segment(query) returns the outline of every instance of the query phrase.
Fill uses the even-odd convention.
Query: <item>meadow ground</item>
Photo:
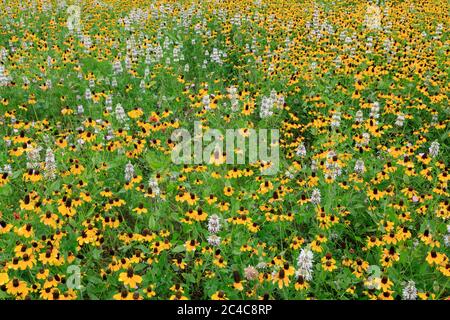
[[[82,1],[4,0],[0,4],[0,299],[445,299],[450,296],[449,111],[449,2],[439,0],[374,1],[218,0],[207,1],[135,0],[86,0]],[[177,162],[173,155],[181,131],[202,139],[210,128],[223,133],[234,128],[241,139],[247,139],[254,130],[266,129],[280,136],[269,138],[271,151],[280,152],[269,160],[249,158],[250,144],[202,154],[196,163]],[[244,161],[235,164],[225,161],[235,156]]]

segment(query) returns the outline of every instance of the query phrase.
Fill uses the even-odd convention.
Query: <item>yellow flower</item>
[[[387,290],[389,291],[384,291],[379,294],[378,297],[379,300],[394,300],[394,298],[392,294],[393,294],[393,291],[391,291]]]
[[[429,252],[426,258],[426,261],[431,265],[435,264],[437,265],[441,265],[444,259],[444,256],[434,250],[433,250]]]
[[[8,274],[6,272],[4,273],[0,273],[0,286],[6,284],[9,280]]]
[[[115,294],[113,297],[113,299],[118,300],[133,300],[133,295],[125,289],[119,293]]]
[[[142,282],[142,277],[138,275],[134,274],[132,267],[128,268],[127,272],[122,272],[119,276],[119,281],[123,282],[124,284],[131,288],[135,288],[136,286]]]
[[[133,209],[132,211],[135,212],[140,215],[140,214],[145,213],[149,212],[148,211],[141,202],[138,207]]]
[[[228,300],[228,299],[223,291],[218,291],[214,293],[211,297],[212,300]]]
[[[229,187],[224,187],[223,191],[226,196],[230,196],[232,195],[234,191],[232,187],[228,186]]]
[[[185,242],[185,247],[188,252],[193,251],[195,251],[197,246],[199,245],[198,241],[194,240],[189,240]]]
[[[6,285],[7,291],[9,294],[23,298],[29,293],[29,289],[26,282],[20,280],[16,278],[12,280]]]
[[[309,284],[305,281],[304,277],[300,275],[297,279],[297,280],[294,286],[297,291],[300,290],[305,290],[305,289],[309,288]]]
[[[134,109],[128,112],[128,116],[133,119],[141,117],[144,114],[142,110],[143,109],[137,108]]]
[[[272,282],[275,283],[277,283],[279,288],[282,289],[284,285],[285,286],[288,286],[290,282],[289,278],[288,277],[285,273],[285,271],[284,269],[280,269],[275,275],[273,278]]]

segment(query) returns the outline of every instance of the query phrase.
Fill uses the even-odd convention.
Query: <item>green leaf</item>
[[[2,196],[6,196],[4,197],[11,195],[12,193],[12,189],[11,185],[7,184],[2,187],[0,187],[0,195]]]
[[[179,253],[185,251],[185,246],[183,245],[179,245],[174,248],[172,250],[173,253]]]
[[[182,275],[184,279],[188,282],[195,283],[196,281],[195,277],[192,274],[188,273],[190,274],[183,273]]]
[[[155,228],[156,224],[155,218],[152,216],[150,216],[148,221],[148,225],[149,229],[153,230]]]

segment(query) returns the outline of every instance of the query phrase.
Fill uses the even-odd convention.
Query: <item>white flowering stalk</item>
[[[318,166],[317,161],[313,159],[311,162],[311,168],[312,172],[317,172],[318,168]]]
[[[360,160],[357,160],[355,164],[354,171],[359,174],[361,174],[365,172],[365,166],[364,161],[359,159]]]
[[[78,147],[81,149],[84,145],[85,144],[85,140],[81,138],[77,140]]]
[[[226,55],[223,51],[216,49],[218,48],[213,48],[213,50],[210,56],[212,62],[216,63],[220,65],[224,64],[223,63],[222,57],[226,57]]]
[[[12,166],[10,164],[6,164],[6,166],[5,164],[3,168],[2,171],[0,167],[0,171],[3,173],[7,173],[9,176],[12,175],[13,171],[12,173]]]
[[[141,80],[139,86],[142,91],[146,91],[145,90],[146,85],[144,80]]]
[[[306,149],[304,144],[302,143],[297,147],[296,154],[297,156],[304,157],[306,156]]]
[[[130,71],[132,67],[132,59],[127,55],[125,58],[125,67],[127,71]]]
[[[334,180],[339,176],[342,174],[342,170],[339,165],[336,161],[333,161],[336,154],[334,151],[330,151],[327,156],[327,160],[325,164],[326,170],[325,176],[327,179],[330,178]]]
[[[437,40],[440,39],[443,32],[443,25],[444,24],[440,23],[436,26],[434,37],[433,35],[433,39]]]
[[[177,63],[180,61],[180,48],[177,46],[176,45],[173,49],[173,55],[172,53],[173,59],[173,61]]]
[[[312,280],[313,264],[313,252],[309,249],[306,248],[302,249],[298,257],[297,262],[297,268],[296,275],[297,277],[301,276],[307,281],[308,281]]]
[[[117,121],[121,122],[121,123],[126,121],[128,118],[121,104],[117,104],[115,111],[115,113]]]
[[[429,148],[429,153],[433,158],[437,156],[439,154],[440,144],[436,141],[434,141]]]
[[[355,122],[357,123],[361,123],[363,120],[363,112],[362,110],[358,110],[356,113],[355,118]]]
[[[57,168],[54,154],[51,148],[47,148],[46,153],[45,163],[44,172],[44,177],[49,180],[52,180],[56,178],[56,170]]]
[[[209,94],[205,94],[207,95],[203,96],[202,101],[203,106],[205,110],[209,110],[211,109],[210,102],[210,96]]]
[[[112,95],[107,95],[107,96],[105,100],[105,110],[108,112],[112,112]]]
[[[403,289],[402,294],[402,299],[405,300],[416,300],[417,298],[417,290],[415,286],[415,282],[413,281],[408,281],[406,285]]]
[[[123,68],[121,62],[119,60],[115,60],[113,64],[113,71],[115,75],[119,74],[123,72]]]
[[[12,140],[5,138],[5,144],[8,148],[9,147],[12,145]]]
[[[161,192],[159,187],[157,179],[153,178],[150,178],[148,183],[150,188],[151,188],[153,193],[157,196],[159,196]]]
[[[316,204],[314,205],[319,205],[321,201],[321,194],[319,189],[315,188],[312,192],[311,199],[310,198],[311,203]]]
[[[35,147],[28,146],[27,151],[27,163],[26,165],[28,169],[32,169],[39,170],[40,166],[40,151],[43,149],[40,147]]]
[[[85,99],[87,100],[91,100],[92,98],[92,93],[90,89],[88,88],[86,88],[85,95]]]
[[[209,236],[208,236],[207,240],[210,245],[213,246],[219,246],[221,241],[221,238],[218,236],[214,234]]]
[[[378,102],[373,102],[371,109],[370,115],[370,118],[377,119],[379,118],[380,106]]]
[[[159,45],[158,44],[154,50],[155,55],[155,59],[157,62],[161,60],[163,57],[163,48]]]
[[[9,77],[8,75],[5,68],[3,64],[0,63],[0,87],[2,86],[6,86],[10,83],[11,79],[10,75]]]
[[[208,231],[211,233],[215,234],[219,232],[221,228],[220,219],[218,215],[214,214],[209,218],[208,223]]]
[[[105,140],[109,141],[113,139],[114,137],[114,131],[111,129],[109,129],[107,133],[104,138],[105,138]]]
[[[338,111],[332,115],[331,123],[331,127],[334,129],[339,127],[340,125],[341,117],[341,113]]]
[[[125,179],[127,182],[131,181],[135,173],[134,166],[130,163],[132,162],[128,162],[125,167]]]
[[[373,41],[373,37],[369,36],[366,40],[366,45],[367,51],[366,49],[366,54],[368,54],[372,53],[373,45],[374,47]]]
[[[319,6],[315,6],[312,16],[312,20],[311,21],[307,21],[306,26],[306,27],[309,31],[308,36],[307,36],[309,41],[318,41],[322,38],[328,34],[332,34],[334,33],[334,29],[332,25],[326,20],[320,18],[320,13],[321,9]]]
[[[261,118],[265,118],[269,117],[273,115],[273,111],[272,111],[274,104],[273,100],[269,97],[263,97],[262,100],[260,110],[260,116]]]
[[[438,122],[438,116],[437,114],[433,114],[432,119],[430,124],[432,125],[436,125]]]
[[[447,247],[450,247],[450,225],[447,225],[447,232],[448,234],[444,236],[444,242]]]
[[[233,87],[227,88],[228,96],[231,102],[231,108],[234,112],[238,110],[239,104],[238,96],[237,92],[237,88],[232,86]]]
[[[249,266],[244,269],[244,275],[246,279],[250,281],[253,280],[257,279],[257,278],[259,274],[258,270],[254,267],[253,266]]]
[[[401,114],[398,114],[395,124],[396,126],[403,127],[405,119],[405,115],[403,113],[399,113]]]
[[[208,221],[208,230],[210,234],[207,239],[208,243],[213,246],[217,246],[220,245],[221,239],[220,237],[216,235],[220,230],[221,229],[220,218],[215,214],[211,216],[210,217]]]

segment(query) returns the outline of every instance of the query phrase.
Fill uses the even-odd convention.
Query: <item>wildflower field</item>
[[[354,0],[210,0],[83,0],[79,1],[25,0],[2,0],[0,10],[0,299],[175,299],[179,300],[262,299],[446,299],[450,297],[449,115],[450,70],[449,1],[438,0],[372,1]],[[196,160],[187,163],[173,160],[181,128],[201,141],[210,128],[224,133],[234,128],[237,140],[249,138],[251,132],[267,128],[271,161],[248,159],[251,142],[229,149],[195,153]]]

